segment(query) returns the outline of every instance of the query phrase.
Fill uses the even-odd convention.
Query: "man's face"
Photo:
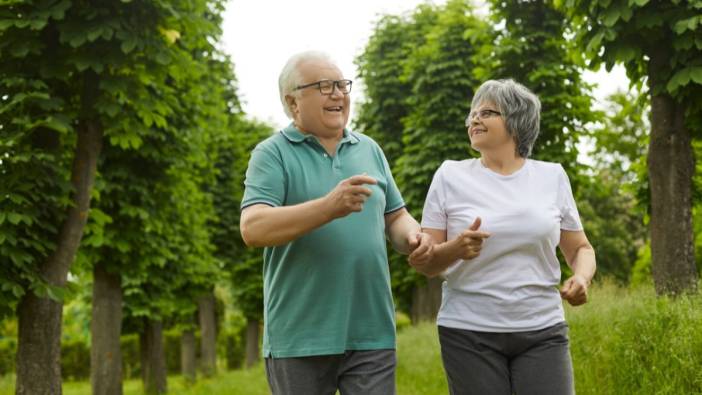
[[[341,134],[348,121],[350,106],[350,98],[348,94],[342,94],[335,85],[332,93],[328,95],[322,95],[316,85],[298,90],[295,95],[289,95],[287,99],[293,114],[293,118],[297,127],[303,131],[323,138],[336,137]],[[300,78],[298,85],[305,85],[324,80],[334,81],[343,79],[342,73],[334,64],[321,60],[308,60],[297,65]]]

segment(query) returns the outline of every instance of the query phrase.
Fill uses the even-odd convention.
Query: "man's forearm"
[[[245,242],[248,246],[259,247],[282,245],[294,240],[331,221],[333,218],[323,197],[293,206],[269,207],[252,207],[246,210],[253,209],[253,211],[242,213],[241,232]]]
[[[387,233],[393,247],[398,252],[405,255],[409,254],[410,250],[409,246],[408,235],[421,232],[421,228],[417,221],[404,208],[393,221],[389,223]]]

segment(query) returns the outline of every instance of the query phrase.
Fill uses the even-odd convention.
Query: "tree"
[[[567,40],[569,33],[566,16],[546,0],[508,2],[493,0],[490,4],[495,25],[504,26],[498,33],[491,58],[493,63],[486,71],[491,79],[511,78],[523,84],[538,96],[542,104],[540,133],[532,152],[532,158],[561,163],[570,176],[575,194],[581,181],[577,145],[581,136],[585,134],[585,125],[597,120],[596,113],[592,111],[590,88],[581,78],[583,68],[574,53],[577,49],[572,40]]]
[[[217,178],[212,191],[215,204],[216,220],[213,224],[213,242],[216,248],[215,255],[222,264],[227,275],[235,302],[247,320],[246,345],[246,361],[248,366],[259,360],[259,330],[263,307],[263,280],[262,276],[263,260],[260,250],[245,247],[239,229],[240,210],[239,206],[243,197],[245,174],[251,152],[258,143],[271,135],[273,130],[269,125],[240,117],[233,118],[229,128],[218,136],[217,143],[219,155],[216,162]]]
[[[627,92],[616,92],[608,97],[600,124],[591,133],[595,149],[589,154],[594,163],[590,171],[591,176],[581,186],[578,197],[579,210],[590,240],[597,253],[598,274],[611,276],[621,282],[628,281],[639,252],[647,242],[646,230],[644,220],[647,214],[648,200],[647,175],[645,171],[646,155],[648,105],[646,95],[634,90]],[[639,169],[645,170],[642,175]]]
[[[623,63],[631,80],[636,81],[646,80],[650,92],[651,114],[651,127],[648,151],[648,164],[651,210],[650,225],[652,269],[657,294],[678,294],[696,289],[698,277],[694,257],[692,214],[692,180],[694,172],[694,161],[691,130],[699,130],[698,122],[702,117],[699,102],[702,91],[702,40],[698,39],[701,30],[699,10],[702,5],[698,0],[665,2],[640,0],[626,2],[603,0],[594,1],[562,0],[557,3],[572,16],[573,26],[577,26],[577,37],[593,69],[604,63],[609,70],[617,62]]]
[[[473,72],[476,49],[486,42],[487,25],[477,23],[469,3],[463,1],[453,1],[442,7],[421,5],[412,13],[406,16],[386,16],[380,19],[363,53],[356,61],[368,95],[359,112],[357,127],[378,141],[384,149],[396,180],[410,211],[417,219],[433,173],[444,159],[465,157],[468,150],[462,119],[467,111],[467,99],[476,83]],[[414,322],[433,318],[438,308],[439,279],[432,280],[430,286],[406,264],[406,258],[392,251],[390,257],[394,293],[400,305],[411,312]]]
[[[426,43],[428,38],[427,34],[437,22],[441,8],[428,5],[421,5],[409,15],[399,16],[387,15],[380,18],[363,52],[355,61],[365,89],[366,99],[362,102],[355,124],[356,128],[376,140],[383,149],[401,191],[404,192],[404,186],[398,180],[398,159],[402,156],[404,149],[403,135],[405,127],[403,121],[409,114],[408,100],[412,97],[413,81],[404,77],[408,60],[417,49]],[[408,311],[412,310],[412,300],[417,288],[425,289],[423,280],[406,264],[406,258],[392,249],[392,245],[388,244],[389,259],[394,296],[401,309]]]
[[[426,34],[426,42],[415,50],[408,59],[402,78],[412,82],[412,93],[407,101],[409,113],[403,120],[403,152],[397,162],[396,176],[409,209],[416,218],[420,218],[425,197],[434,174],[444,160],[462,160],[471,155],[464,120],[469,111],[470,101],[475,89],[480,83],[475,71],[483,66],[481,53],[489,43],[490,27],[472,14],[473,10],[467,1],[450,1],[438,15],[436,23]],[[413,289],[412,314],[413,322],[434,319],[439,308],[441,279],[436,278],[428,281],[427,286]]]
[[[175,33],[169,29],[177,9],[186,9],[172,2],[153,1],[147,4],[113,3],[101,5],[77,4],[64,0],[39,2],[16,1],[0,4],[0,74],[3,93],[0,125],[3,132],[3,188],[10,190],[8,209],[1,233],[10,243],[3,243],[2,266],[10,275],[2,279],[5,296],[12,291],[12,299],[4,301],[4,311],[15,305],[18,297],[19,334],[16,393],[60,393],[60,370],[61,296],[87,220],[98,159],[105,134],[110,144],[132,147],[141,143],[141,132],[153,124],[161,125],[169,108],[150,99],[150,94],[158,90],[159,81],[154,79],[168,62],[179,58],[172,45]]]
[[[647,151],[650,110],[647,92],[643,92],[636,87],[626,92],[618,91],[608,96],[605,103],[605,116],[600,118],[601,126],[595,129],[592,135],[595,145],[595,149],[591,156],[597,168],[607,168],[619,174],[628,182],[645,182],[645,180],[637,180],[633,179],[637,162],[641,161],[645,162]]]
[[[170,57],[162,60],[163,68],[146,70],[147,91],[134,93],[135,97],[143,98],[162,110],[160,117],[145,117],[141,113],[124,115],[124,121],[135,115],[143,121],[141,136],[132,147],[112,143],[106,151],[100,179],[102,184],[96,210],[105,218],[95,223],[86,241],[88,260],[94,269],[95,305],[99,305],[98,291],[111,284],[98,281],[102,270],[112,277],[113,297],[124,297],[127,319],[138,322],[144,354],[144,385],[147,393],[157,393],[166,391],[166,383],[162,348],[160,344],[162,327],[168,322],[184,321],[187,330],[196,308],[196,299],[211,290],[218,276],[219,268],[214,259],[208,224],[214,213],[211,198],[204,186],[213,183],[214,170],[209,160],[213,136],[226,127],[230,116],[228,99],[223,93],[232,81],[231,62],[213,47],[220,34],[222,3],[217,1],[183,2],[181,11],[190,15],[188,19],[177,18],[168,21],[170,30],[164,35],[170,44]],[[109,334],[93,330],[93,345],[119,344],[121,305],[117,304],[109,315],[93,317],[93,327],[109,326],[117,329]],[[121,375],[108,367],[109,380],[121,388]],[[104,366],[110,360],[96,355],[94,366]],[[104,378],[93,378],[94,387],[109,381]]]
[[[476,20],[469,5],[461,1],[451,1],[443,7],[420,6],[412,19],[386,17],[379,23],[362,56],[357,60],[369,97],[360,110],[358,125],[382,142],[387,141],[390,153],[398,158],[392,165],[399,185],[412,212],[418,216],[433,173],[444,159],[463,159],[476,153],[469,151],[463,120],[467,114],[474,90],[486,79],[512,78],[522,83],[539,95],[543,104],[541,134],[534,147],[533,158],[561,162],[570,174],[575,188],[584,181],[581,167],[577,165],[577,144],[587,125],[597,119],[596,112],[591,111],[590,87],[581,80],[582,66],[573,54],[574,46],[567,38],[566,17],[549,3],[542,1],[520,2],[491,2],[491,18],[497,28],[494,32],[484,23]],[[413,297],[418,301],[423,298],[438,301],[438,280],[429,293],[424,287],[412,288]],[[416,283],[416,278],[411,271],[394,269],[394,286]],[[427,309],[413,302],[413,316],[432,317],[438,304]],[[397,140],[397,129],[402,130],[402,144],[399,149],[392,142]],[[400,78],[393,78],[392,71],[403,68]]]
[[[358,76],[363,82],[366,100],[360,103],[360,109],[354,123],[355,128],[370,136],[381,146],[392,169],[403,152],[402,133],[404,128],[401,120],[408,115],[407,101],[411,95],[412,81],[402,78],[407,59],[416,48],[426,42],[426,33],[436,22],[438,12],[436,8],[426,5],[420,5],[411,15],[405,16],[385,15],[378,20],[362,54],[354,60],[358,70]]]

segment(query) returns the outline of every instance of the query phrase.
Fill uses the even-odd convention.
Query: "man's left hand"
[[[413,266],[422,265],[428,263],[433,257],[433,251],[434,243],[433,239],[429,234],[422,232],[412,233],[408,236],[408,242],[410,254],[409,257],[409,263]]]

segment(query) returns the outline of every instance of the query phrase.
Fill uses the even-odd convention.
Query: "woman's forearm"
[[[574,275],[579,275],[586,279],[589,285],[596,272],[596,259],[595,252],[592,246],[588,244],[579,248],[571,265]]]
[[[455,238],[454,240],[447,241],[436,245],[434,247],[432,259],[428,262],[422,265],[414,266],[417,271],[429,277],[434,277],[444,272],[448,268],[454,264],[460,259],[461,251]]]

